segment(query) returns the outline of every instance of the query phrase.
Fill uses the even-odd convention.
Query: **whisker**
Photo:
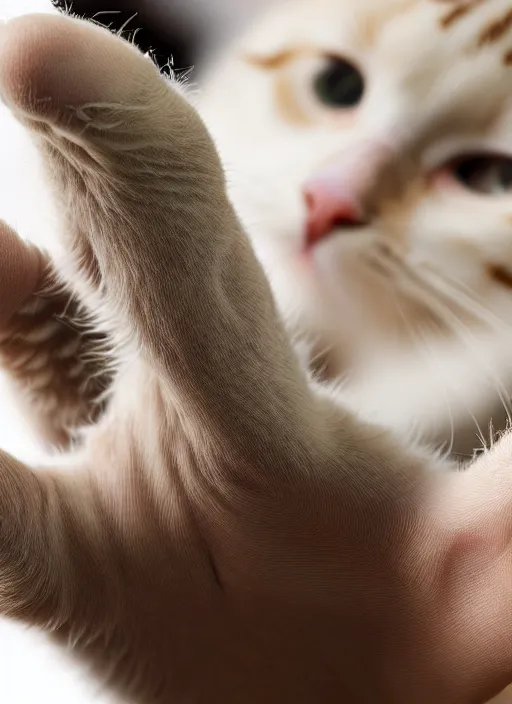
[[[128,25],[137,17],[138,13],[139,12],[135,12],[134,14],[127,18],[125,22],[122,25],[117,32],[117,36],[122,37]]]
[[[474,315],[482,322],[488,325],[492,328],[503,329],[509,329],[512,335],[512,325],[508,325],[505,321],[497,317],[492,310],[488,308],[476,299],[470,290],[460,282],[458,282],[436,272],[429,267],[428,275],[432,277],[436,280],[435,286],[439,286],[443,287],[443,293],[452,299],[459,307],[463,308],[468,312]]]
[[[512,423],[512,407],[509,393],[500,377],[498,377],[486,362],[482,366],[489,371],[488,378],[493,381],[501,402],[507,414],[508,423]],[[467,335],[474,341],[476,339],[470,330],[447,306],[442,306],[445,310],[444,315],[448,314],[452,319],[459,330],[460,339],[472,349],[472,345],[468,342]],[[476,357],[477,360],[481,362],[480,356]]]
[[[445,453],[446,459],[452,455],[455,442],[455,423],[452,408],[446,388],[446,385],[440,383],[440,388],[443,395],[448,413],[450,425],[450,438],[448,447]],[[432,366],[435,364],[436,359],[428,342],[428,336],[424,334],[419,328],[418,330],[418,334],[420,338],[420,346],[424,355],[430,358]]]
[[[432,377],[439,382],[439,387],[445,401],[450,424],[450,437],[448,448],[444,453],[445,459],[449,457],[452,453],[455,440],[455,423],[452,409],[446,389],[446,381],[442,379],[439,373],[439,366],[435,361],[435,357],[431,352],[427,339],[414,325],[410,318],[406,313],[401,303],[394,286],[392,286],[390,280],[387,280],[388,289],[393,298],[395,306],[409,334],[420,354],[424,357],[429,368],[433,372]],[[386,268],[383,264],[383,260],[379,258],[374,263],[378,266],[381,273],[386,274]],[[389,259],[394,259],[391,252],[386,250],[384,260]],[[440,449],[441,452],[446,443],[446,441]],[[471,416],[469,409],[468,412]]]
[[[455,440],[455,424],[452,409],[446,389],[446,385],[441,378],[438,372],[438,368],[435,369],[435,357],[428,342],[427,336],[424,336],[418,326],[417,330],[405,312],[395,291],[394,292],[394,300],[398,311],[408,331],[415,343],[417,348],[424,359],[426,359],[428,365],[431,370],[436,369],[432,376],[436,379],[440,381],[439,387],[445,401],[450,424],[450,438],[448,448],[444,453],[445,460],[450,457],[452,453]],[[446,443],[443,443],[442,449]]]
[[[372,267],[382,270],[382,257],[395,264],[392,274],[398,271],[407,275],[410,279],[415,281],[423,289],[427,288],[438,298],[446,298],[449,304],[453,304],[464,311],[471,314],[477,320],[493,329],[503,330],[509,328],[512,335],[512,327],[494,314],[492,310],[488,308],[475,298],[471,290],[461,282],[440,274],[427,264],[423,265],[423,270],[418,272],[417,264],[413,267],[405,260],[397,256],[387,247],[379,247],[380,256],[377,261],[372,259]]]
[[[492,381],[501,403],[507,415],[508,422],[512,423],[512,412],[509,395],[503,382],[476,351],[474,346],[475,338],[469,329],[442,300],[441,295],[431,282],[427,282],[416,272],[411,271],[409,267],[394,258],[389,257],[384,260],[387,264],[389,272],[395,275],[395,279],[400,281],[396,274],[406,275],[411,283],[415,284],[421,291],[414,291],[418,300],[429,307],[430,311],[436,314],[469,350],[474,358],[485,372],[488,379]],[[379,263],[382,270],[383,262],[382,258]],[[411,295],[411,289],[407,293]]]

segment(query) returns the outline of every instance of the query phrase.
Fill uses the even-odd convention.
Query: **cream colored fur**
[[[142,703],[201,702],[482,702],[512,680],[512,586],[510,437],[464,473],[452,473],[435,458],[401,445],[388,431],[361,421],[330,392],[311,384],[290,345],[268,285],[228,198],[217,152],[200,118],[177,86],[163,81],[151,62],[122,40],[76,20],[35,16],[12,22],[0,32],[0,88],[4,101],[36,143],[53,194],[63,255],[57,265],[61,275],[111,338],[118,369],[105,414],[88,432],[83,445],[38,473],[4,453],[0,455],[0,611],[51,633],[57,642],[70,646],[97,678],[127,701]],[[3,291],[4,330],[37,311],[42,292],[18,311],[15,289]],[[13,242],[14,262],[27,262],[21,242]],[[0,341],[10,364],[15,336]],[[10,295],[15,309],[6,315]]]
[[[232,198],[271,280],[280,308],[291,329],[308,335],[314,352],[330,365],[330,375],[344,374],[344,400],[353,410],[406,436],[411,432],[466,456],[488,439],[490,418],[496,428],[504,428],[512,385],[511,357],[512,289],[488,275],[494,264],[512,272],[512,193],[486,196],[470,193],[448,178],[447,165],[455,158],[482,151],[512,156],[512,65],[503,62],[512,40],[505,28],[495,41],[479,42],[482,35],[508,12],[508,0],[474,3],[476,9],[444,25],[455,3],[313,0],[282,2],[205,73],[201,110],[214,133],[226,166]],[[307,179],[329,159],[342,163],[346,179],[358,182],[363,172],[369,184],[357,192],[371,216],[365,228],[346,227],[314,248],[312,265],[304,265],[303,250],[306,210],[302,190]],[[313,80],[326,63],[326,55],[342,56],[359,66],[367,84],[361,105],[352,110],[325,108],[313,93]],[[292,57],[278,65],[270,61],[289,51]],[[386,145],[390,156],[380,160],[381,145]]]

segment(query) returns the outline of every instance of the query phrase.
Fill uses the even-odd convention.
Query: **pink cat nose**
[[[303,194],[307,210],[305,234],[305,247],[310,248],[336,231],[343,228],[349,231],[368,224],[371,212],[373,218],[386,194],[394,185],[393,175],[396,171],[397,147],[377,139],[369,139],[356,142],[351,146],[333,155],[313,172],[303,186]]]
[[[334,230],[344,227],[359,226],[365,223],[361,207],[357,201],[356,197],[335,188],[319,179],[313,179],[304,186],[303,193],[307,209],[306,234],[306,247],[311,247],[331,234]]]

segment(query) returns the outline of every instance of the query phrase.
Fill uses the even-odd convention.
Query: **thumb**
[[[34,291],[38,284],[42,274],[43,266],[42,257],[38,249],[23,240],[4,222],[0,221],[0,328],[8,323],[10,318]]]

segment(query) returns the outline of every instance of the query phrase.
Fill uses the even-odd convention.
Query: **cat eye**
[[[512,158],[498,155],[481,155],[470,157],[460,160],[455,164],[454,175],[457,181],[467,189],[483,195],[497,195],[512,192]]]
[[[361,102],[365,88],[364,79],[361,73],[355,66],[343,59],[332,57],[327,64],[315,77],[313,87],[316,96],[321,103],[330,108],[348,108],[357,106]]]

